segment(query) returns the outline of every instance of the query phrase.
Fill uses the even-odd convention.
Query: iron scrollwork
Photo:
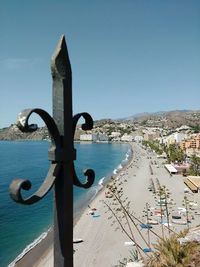
[[[58,175],[61,165],[59,152],[61,153],[62,149],[61,148],[60,135],[57,127],[55,123],[53,118],[45,111],[41,109],[27,109],[19,113],[16,124],[22,132],[32,132],[37,130],[37,125],[28,123],[30,117],[33,112],[39,115],[45,123],[49,132],[53,145],[53,150],[57,151],[57,155],[54,160],[53,160],[46,177],[44,181],[41,186],[34,194],[27,198],[23,198],[20,190],[31,190],[31,183],[29,180],[25,180],[18,178],[14,180],[11,184],[9,189],[11,198],[16,202],[27,205],[33,204],[37,202],[43,198],[50,190],[54,184],[55,180]],[[89,188],[93,184],[95,177],[95,172],[91,169],[87,169],[84,174],[87,178],[86,183],[81,183],[76,174],[74,163],[72,163],[72,168],[73,184],[79,187],[85,188]],[[74,136],[78,120],[82,117],[85,119],[85,123],[81,126],[83,130],[91,130],[93,127],[93,120],[91,116],[87,113],[78,113],[73,118],[73,136]]]
[[[33,204],[37,202],[45,196],[53,186],[61,168],[61,164],[65,164],[65,156],[62,151],[62,138],[60,134],[57,126],[53,118],[45,111],[36,107],[35,109],[26,109],[19,113],[16,124],[22,132],[33,132],[38,129],[37,124],[29,124],[28,122],[31,114],[35,113],[41,117],[45,124],[49,132],[52,142],[52,146],[49,150],[49,158],[52,162],[46,177],[44,181],[41,186],[34,194],[27,198],[23,198],[21,191],[24,190],[30,190],[31,186],[31,182],[28,180],[24,180],[19,178],[14,180],[11,184],[9,190],[11,198],[16,202],[27,205]],[[59,73],[60,77],[69,74],[69,79],[71,79],[71,71],[64,71],[66,67],[67,70],[71,70],[70,63],[68,59],[68,55],[66,46],[64,36],[62,36],[58,46],[58,51],[57,55],[55,59],[56,65],[52,72],[53,78],[56,76],[57,72]],[[73,178],[73,184],[79,187],[85,188],[89,188],[93,183],[95,178],[95,174],[92,169],[88,169],[83,173],[87,178],[85,183],[82,183],[77,176],[75,170],[74,163],[72,160],[71,169],[71,174]],[[85,123],[81,125],[83,130],[91,130],[93,127],[93,118],[87,113],[85,112],[74,115],[72,119],[73,121],[73,126],[72,133],[74,138],[76,127],[79,119],[82,117],[85,119]],[[74,155],[76,151],[73,146]],[[72,157],[73,161],[75,158]]]
[[[52,163],[52,164],[44,181],[41,186],[34,194],[29,197],[24,199],[21,194],[21,190],[30,190],[31,188],[31,182],[28,180],[24,180],[19,178],[14,180],[11,184],[9,189],[11,198],[15,201],[19,203],[27,205],[36,203],[46,195],[52,187],[54,183],[56,178],[56,174],[58,173],[59,165],[56,163]],[[29,117],[34,113],[38,114],[43,120],[45,123],[51,136],[54,145],[55,144],[58,148],[60,145],[60,141],[59,132],[55,123],[52,117],[45,111],[41,109],[26,109],[19,113],[16,124],[21,131],[24,132],[31,132],[36,131],[38,127],[37,126],[36,124],[30,124],[29,126],[28,120],[29,122]]]
[[[73,176],[73,181],[74,185],[75,185],[79,187],[86,188],[92,187],[91,186],[93,183],[95,178],[95,174],[93,170],[91,169],[86,169],[88,170],[84,171],[84,175],[87,176],[87,179],[85,183],[81,183],[76,174],[74,167],[74,162],[72,166]],[[85,120],[85,122],[86,123],[82,124],[82,129],[86,131],[87,130],[91,130],[93,127],[93,120],[89,113],[84,112],[86,113],[82,113],[76,114],[73,118],[73,135],[75,134],[76,126],[78,122],[78,121],[82,116]]]

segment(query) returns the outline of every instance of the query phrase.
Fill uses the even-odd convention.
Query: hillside
[[[11,126],[6,128],[0,129],[0,140],[12,140],[44,140],[49,138],[49,136],[48,131],[46,127],[42,127],[37,130],[37,131],[30,133],[23,133],[18,129],[16,125],[11,125]]]
[[[114,132],[116,124],[124,123],[126,128],[131,128],[138,127],[136,128],[145,127],[157,127],[165,129],[172,130],[177,128],[183,125],[194,126],[198,126],[200,129],[200,110],[196,111],[186,110],[176,110],[174,111],[163,112],[149,113],[143,113],[137,114],[133,116],[121,119],[114,120],[112,119],[104,119],[98,120],[94,122],[94,128],[99,128],[107,133],[113,130]],[[46,127],[40,127],[37,131],[30,133],[22,133],[14,124],[9,127],[0,129],[0,140],[42,140],[49,139],[48,131]],[[75,140],[79,140],[80,135],[84,132],[82,131],[79,126],[75,134]]]
[[[141,125],[142,125],[167,128],[175,128],[179,127],[183,125],[195,126],[200,124],[200,110],[195,111],[187,110],[176,110],[172,111],[151,113],[145,113],[137,114],[128,118],[125,119],[128,121],[132,121],[133,123],[137,123]]]

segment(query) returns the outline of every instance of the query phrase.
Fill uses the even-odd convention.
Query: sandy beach
[[[90,205],[83,213],[74,228],[74,239],[79,238],[84,241],[74,245],[75,252],[74,257],[74,267],[108,267],[116,265],[118,261],[130,256],[130,250],[136,247],[132,245],[127,246],[129,239],[120,229],[116,230],[118,224],[112,225],[112,220],[107,219],[110,215],[107,211],[103,201],[111,205],[112,200],[106,197],[106,189],[104,187]],[[115,177],[120,183],[123,191],[123,195],[130,201],[130,210],[134,210],[134,216],[146,224],[146,218],[143,217],[143,211],[147,202],[152,210],[156,207],[155,196],[148,189],[151,177],[156,184],[157,178],[162,186],[164,184],[171,194],[172,204],[168,206],[171,212],[175,211],[182,206],[185,186],[183,182],[183,177],[179,175],[170,176],[162,163],[166,162],[162,159],[158,159],[155,153],[145,150],[138,144],[134,143],[132,144],[133,153],[133,157],[127,166]],[[16,266],[20,266],[49,267],[53,266],[52,232],[46,241],[37,246],[19,262]],[[150,236],[150,248],[156,242],[157,236],[151,233],[146,229],[142,229],[137,220],[136,223],[139,233],[133,225],[131,227],[135,240],[143,249],[148,247],[148,232]],[[198,212],[200,203],[197,194],[188,193],[188,197],[192,203],[197,202],[197,206],[191,212],[194,218],[191,222],[191,227],[196,226],[199,220]],[[174,231],[178,231],[188,227],[185,225],[172,224],[171,229]],[[156,232],[159,236],[162,236],[162,228],[160,224],[153,226],[152,230]],[[160,218],[152,212],[151,219],[159,221]],[[164,226],[164,235],[168,236],[168,229]],[[94,215],[90,214],[92,208],[95,208]],[[150,164],[154,173],[152,175],[150,171]],[[141,252],[142,257],[146,257],[145,253]],[[43,245],[42,250],[36,247]],[[142,239],[140,234],[145,238],[146,242]],[[41,251],[44,252],[41,258]]]

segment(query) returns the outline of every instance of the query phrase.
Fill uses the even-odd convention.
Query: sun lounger
[[[152,228],[152,225],[148,224],[141,223],[140,225],[142,229],[148,229]]]
[[[143,251],[145,253],[151,252],[153,250],[150,248],[144,248]]]
[[[101,216],[99,214],[95,214],[91,217],[96,218]]]
[[[132,241],[125,241],[124,244],[126,246],[135,246],[135,243]]]

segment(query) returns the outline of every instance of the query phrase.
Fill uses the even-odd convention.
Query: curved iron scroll
[[[33,204],[39,201],[40,200],[47,194],[54,184],[57,174],[59,170],[60,165],[56,164],[52,164],[44,181],[41,186],[34,194],[29,197],[25,199],[22,197],[21,192],[22,188],[24,190],[30,190],[31,186],[31,182],[28,180],[19,179],[15,179],[11,184],[9,189],[10,191],[10,195],[13,200],[19,203],[27,205]]]
[[[52,163],[45,179],[41,186],[34,194],[27,198],[23,198],[21,194],[21,190],[31,190],[31,183],[29,180],[25,180],[18,178],[14,180],[11,184],[9,188],[11,198],[16,202],[27,205],[36,203],[46,195],[50,190],[54,184],[56,178],[61,167],[60,160],[61,162],[61,157],[59,154]],[[42,118],[45,123],[47,127],[51,137],[54,145],[53,150],[61,153],[62,149],[61,148],[60,135],[56,125],[52,117],[45,111],[41,109],[26,109],[21,112],[18,116],[17,121],[17,125],[19,129],[23,132],[32,132],[38,129],[36,124],[31,124],[29,125],[28,121],[32,113],[36,113]],[[73,182],[76,186],[84,188],[88,188],[93,184],[95,177],[95,172],[91,169],[87,169],[83,174],[88,177],[85,183],[81,183],[76,174],[74,163],[72,163],[72,170]],[[85,120],[85,122],[82,126],[82,130],[89,130],[93,128],[93,121],[91,116],[87,113],[79,113],[73,117],[73,135],[74,137],[76,126],[79,120],[82,116]]]
[[[91,169],[86,169],[88,170],[84,171],[84,174],[87,178],[85,183],[81,183],[81,182],[78,178],[75,171],[74,162],[72,165],[73,181],[74,185],[79,186],[77,187],[87,188],[91,187],[91,186],[93,183],[95,178],[95,174],[93,170]],[[73,118],[73,136],[74,136],[76,128],[76,126],[78,122],[78,121],[82,116],[85,120],[85,122],[86,123],[82,124],[82,129],[85,130],[91,130],[93,127],[93,120],[89,113],[83,112],[85,113],[80,113],[76,114]]]
[[[24,199],[21,194],[21,190],[31,190],[31,182],[28,180],[24,180],[19,178],[14,180],[11,184],[9,188],[10,195],[13,200],[19,203],[27,205],[36,203],[41,199],[49,192],[53,185],[60,168],[60,164],[52,163],[45,179],[41,186],[34,194],[29,197]],[[32,132],[38,129],[36,124],[30,124],[29,126],[28,120],[32,113],[36,113],[42,118],[46,125],[52,139],[53,144],[55,144],[56,148],[60,149],[60,137],[59,132],[55,123],[52,117],[45,111],[41,109],[26,109],[19,113],[16,124],[22,132]]]
[[[19,129],[23,132],[32,132],[37,130],[37,124],[28,124],[29,119],[32,113],[35,113],[39,115],[45,123],[52,139],[52,140],[57,147],[59,146],[60,148],[60,135],[57,127],[55,123],[53,118],[45,111],[41,109],[37,108],[33,109],[26,109],[19,113],[16,124]]]

